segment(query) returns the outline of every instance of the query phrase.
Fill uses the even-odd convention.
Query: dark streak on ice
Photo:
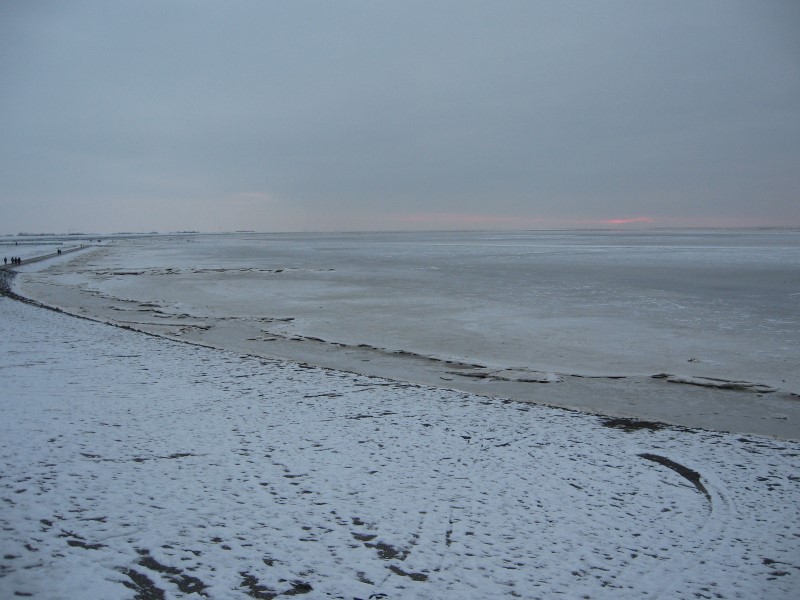
[[[640,457],[657,463],[672,469],[692,483],[696,487],[698,491],[705,495],[711,503],[712,499],[708,491],[702,483],[700,474],[697,472],[668,458],[659,455],[647,453],[640,453]]]

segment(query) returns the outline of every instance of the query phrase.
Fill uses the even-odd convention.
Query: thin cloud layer
[[[789,2],[560,3],[426,2],[382,3],[142,2],[122,4],[83,0],[75,2],[5,3],[0,7],[0,201],[3,207],[3,234],[24,230],[297,230],[426,228],[434,221],[442,228],[542,227],[605,222],[609,225],[800,225],[798,162],[800,158],[800,46],[796,40],[800,12]],[[453,215],[448,219],[414,220],[413,215]]]

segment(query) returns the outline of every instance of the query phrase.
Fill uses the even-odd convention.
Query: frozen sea
[[[781,423],[795,414],[800,381],[800,232],[793,230],[733,231],[691,231],[607,231],[302,234],[237,234],[141,237],[112,240],[73,258],[24,267],[15,285],[21,293],[72,312],[192,342],[357,372],[615,414],[626,414],[703,427],[737,430],[737,423],[767,419],[758,433],[798,434],[794,423]],[[666,386],[667,381],[736,389],[726,396]],[[538,383],[554,383],[545,392]]]

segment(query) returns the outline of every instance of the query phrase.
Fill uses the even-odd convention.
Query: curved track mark
[[[701,477],[699,473],[687,467],[668,458],[659,455],[648,453],[640,453],[640,457],[657,463],[667,467],[675,471],[693,484],[697,490],[703,494],[711,503],[712,499],[711,496],[701,481]]]

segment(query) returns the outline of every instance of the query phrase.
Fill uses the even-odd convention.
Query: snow
[[[622,420],[329,370],[186,344],[109,326],[0,298],[1,403],[0,438],[0,597],[71,598],[267,598],[292,594],[313,598],[551,598],[795,598],[800,574],[799,481],[800,443]]]

